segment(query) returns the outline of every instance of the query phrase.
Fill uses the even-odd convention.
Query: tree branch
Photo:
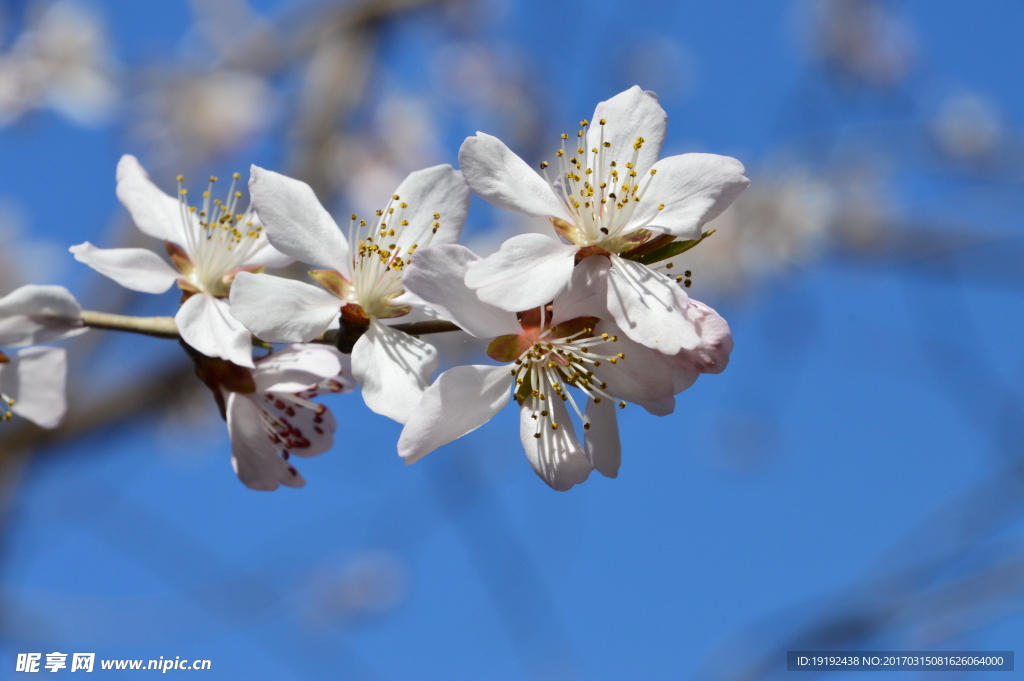
[[[91,311],[82,311],[82,322],[87,327],[136,333],[166,339],[181,339],[173,317],[138,317]],[[455,324],[444,320],[430,320],[425,321],[397,324],[390,327],[412,335],[421,335],[463,330]],[[329,330],[311,342],[335,345],[337,341],[337,330]]]

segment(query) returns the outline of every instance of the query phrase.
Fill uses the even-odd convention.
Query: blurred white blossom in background
[[[738,295],[757,280],[766,276],[783,273],[793,265],[807,261],[818,253],[832,226],[837,207],[835,193],[828,183],[812,177],[809,170],[794,168],[775,173],[752,174],[753,184],[721,215],[706,227],[716,232],[694,248],[673,259],[673,274],[680,275],[686,270],[692,271],[694,288],[715,295]]]
[[[108,122],[118,102],[119,94],[116,82],[118,67],[112,55],[104,26],[99,16],[87,6],[70,0],[61,0],[47,6],[33,5],[27,27],[8,50],[0,56],[0,124],[9,124],[31,109],[49,107],[80,125],[95,126]]]
[[[948,158],[955,161],[982,161],[992,158],[996,153],[1007,132],[1004,126],[1002,112],[996,103],[973,93],[964,93],[947,98],[941,106],[931,125],[931,131],[935,142],[941,152]]]
[[[305,617],[307,624],[314,626],[325,626],[333,624],[352,625],[384,615],[398,607],[407,597],[409,589],[409,567],[403,559],[392,551],[377,549],[366,549],[342,563],[323,566],[312,575],[307,594]]]
[[[244,70],[220,69],[207,72],[190,72],[173,74],[157,71],[150,87],[141,94],[138,101],[135,134],[156,152],[162,163],[179,168],[238,151],[255,136],[265,129],[272,119],[274,99],[270,86],[262,76]]]
[[[896,15],[885,0],[815,0],[809,7],[810,49],[817,58],[847,78],[869,85],[885,88],[897,85],[904,80],[914,66],[917,51],[915,38],[909,24]]]

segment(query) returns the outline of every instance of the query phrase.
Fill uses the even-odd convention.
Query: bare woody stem
[[[173,317],[136,317],[92,311],[82,311],[81,316],[84,326],[88,327],[137,333],[167,339],[179,339],[180,335]]]
[[[135,333],[168,339],[181,339],[173,317],[138,317],[83,310],[81,316],[84,326],[94,328]],[[397,324],[389,327],[413,335],[420,335],[456,331],[461,331],[460,327],[450,322],[442,320],[431,320],[426,321]],[[338,331],[329,330],[312,342],[335,344]]]

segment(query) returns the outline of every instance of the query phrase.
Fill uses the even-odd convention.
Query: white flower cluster
[[[587,479],[592,469],[615,478],[621,453],[616,411],[631,402],[660,417],[674,412],[675,395],[692,385],[699,374],[723,371],[733,346],[729,326],[713,309],[687,296],[688,274],[673,277],[653,266],[697,245],[707,235],[702,227],[722,212],[749,183],[738,160],[709,154],[686,154],[659,159],[667,118],[654,94],[634,87],[598,105],[592,121],[582,121],[575,139],[565,134],[553,160],[536,172],[496,138],[480,133],[466,140],[459,153],[461,172],[446,164],[411,173],[376,214],[366,219],[354,214],[343,231],[305,183],[253,165],[249,181],[250,208],[240,211],[234,181],[224,201],[213,198],[214,177],[201,200],[190,204],[185,188],[172,198],[155,187],[134,157],[125,156],[118,165],[117,194],[143,232],[164,241],[172,266],[145,249],[98,249],[87,242],[71,249],[76,258],[132,290],[161,294],[177,283],[183,299],[175,321],[200,378],[212,389],[229,427],[235,471],[246,485],[259,490],[304,484],[289,457],[316,455],[330,448],[336,423],[325,407],[312,401],[319,393],[348,391],[359,385],[368,408],[404,425],[397,450],[408,464],[483,425],[514,398],[520,410],[520,440],[535,471],[552,488],[563,491]],[[496,254],[482,259],[458,243],[473,192],[500,208],[551,219],[555,235],[525,234],[508,239]],[[485,341],[492,364],[457,366],[432,379],[440,359],[434,346],[394,324],[413,310]],[[263,273],[297,259],[315,267],[309,274],[315,285]],[[265,344],[290,344],[254,360],[250,333]]]

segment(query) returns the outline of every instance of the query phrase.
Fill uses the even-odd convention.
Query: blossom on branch
[[[64,287],[28,285],[19,288],[0,299],[0,347],[23,347],[11,357],[0,351],[0,421],[9,420],[16,414],[44,428],[56,428],[66,412],[66,351],[61,348],[24,347],[78,335],[85,332],[81,318],[81,306]]]
[[[216,178],[212,178],[199,207],[189,205],[186,190],[179,187],[179,198],[168,196],[153,184],[134,156],[124,155],[117,166],[117,194],[142,233],[163,240],[173,268],[153,252],[142,248],[98,249],[88,242],[70,248],[75,258],[129,289],[149,293],[163,293],[176,284],[183,290],[182,303],[174,319],[181,335],[189,345],[207,356],[225,359],[242,366],[253,367],[250,333],[229,312],[227,297],[236,275],[242,271],[262,271],[264,267],[280,267],[292,261],[268,243],[258,217],[250,206],[245,212],[237,212],[241,193],[234,189],[239,176],[235,174],[225,202],[211,197]]]
[[[405,294],[402,276],[418,249],[433,244],[447,244],[457,242],[467,216],[470,194],[461,173],[446,164],[411,173],[400,185],[385,206],[369,222],[352,215],[347,239],[306,183],[254,166],[251,172],[250,191],[254,205],[262,217],[269,240],[279,250],[303,262],[323,267],[309,274],[321,287],[273,276],[239,273],[231,293],[231,313],[259,338],[269,342],[308,342],[338,322],[344,350],[351,350],[353,375],[361,383],[364,401],[371,410],[405,424],[438,364],[437,350],[430,344],[381,322],[408,314],[422,302]]]
[[[542,163],[543,178],[495,137],[481,133],[464,141],[458,158],[472,190],[496,206],[534,217],[548,217],[566,243],[544,235],[526,234],[508,239],[498,252],[470,266],[464,282],[485,302],[515,312],[548,304],[567,286],[575,266],[585,258],[597,255],[611,263],[607,273],[606,307],[624,333],[636,342],[670,355],[698,348],[702,338],[693,318],[705,315],[688,310],[691,300],[670,276],[648,266],[692,247],[704,237],[703,226],[723,212],[749,184],[740,161],[712,154],[692,153],[658,159],[665,134],[667,118],[655,95],[636,86],[596,106],[593,122],[583,121],[574,142],[565,134],[556,158],[555,178],[550,176],[547,162]]]
[[[337,423],[328,408],[311,400],[324,393],[350,392],[355,386],[347,358],[330,346],[295,344],[255,360],[253,370],[223,360],[192,353],[198,376],[213,392],[227,424],[232,447],[232,465],[240,480],[248,487],[259,490],[275,490],[282,484],[292,487],[302,487],[305,481],[289,460],[292,455],[311,457],[328,451],[332,446]]]
[[[430,247],[421,252],[405,276],[406,287],[442,315],[478,338],[489,338],[488,355],[502,364],[459,366],[444,372],[426,391],[404,428],[397,448],[408,464],[485,424],[514,397],[520,408],[520,440],[535,471],[552,488],[562,491],[584,481],[594,469],[609,477],[616,477],[621,457],[616,411],[630,401],[661,417],[675,410],[674,395],[692,385],[699,374],[624,336],[606,312],[601,279],[609,263],[590,257],[575,268],[567,285],[554,298],[553,303],[516,314],[481,301],[470,288],[459,285],[468,270],[482,260],[462,245]],[[570,407],[583,424],[584,442],[580,444],[570,416]]]

